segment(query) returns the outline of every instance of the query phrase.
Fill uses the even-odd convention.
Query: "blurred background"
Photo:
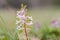
[[[30,32],[28,33],[30,37],[30,40],[60,40],[60,0],[0,0],[0,40],[18,40],[18,38],[16,32],[16,18],[17,10],[20,10],[22,2],[24,5],[27,5],[28,12],[27,13],[31,15],[33,18],[34,25],[33,23],[32,28]]]

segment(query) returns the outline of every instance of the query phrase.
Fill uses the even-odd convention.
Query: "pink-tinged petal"
[[[22,15],[18,15],[16,18],[24,19],[25,21],[25,15],[21,16]]]
[[[33,22],[31,21],[25,24],[29,26],[33,24]]]
[[[25,20],[21,20],[21,24],[24,24],[25,22]]]

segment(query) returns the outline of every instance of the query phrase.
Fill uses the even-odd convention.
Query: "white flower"
[[[17,17],[15,17],[19,19],[20,20],[16,20],[16,24],[20,26],[17,26],[18,31],[19,30],[23,30],[24,28],[23,26],[25,22],[27,26],[29,26],[33,24],[32,19],[33,21],[32,16],[26,16],[25,11],[26,13],[26,9],[24,8],[23,8],[19,11],[17,11]],[[29,21],[29,22],[26,21],[30,20]]]
[[[17,30],[23,30],[25,29],[20,26],[17,26]]]
[[[29,22],[28,22],[25,24],[29,26],[33,24],[33,22],[31,21]]]
[[[20,23],[22,21],[17,21],[16,19],[16,24]]]
[[[33,20],[32,16],[27,16],[26,15],[27,19]]]
[[[21,16],[22,15],[19,15],[15,18],[18,18],[22,20],[25,20],[25,15]]]
[[[19,23],[19,22],[24,23],[25,21],[25,15],[20,16],[22,15],[17,15],[17,18],[21,19],[20,20],[16,22]]]
[[[22,11],[17,11],[17,15],[22,15],[20,16],[24,15],[25,9],[20,10]]]

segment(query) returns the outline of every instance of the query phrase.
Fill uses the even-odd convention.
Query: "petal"
[[[17,30],[23,30],[25,29],[19,26],[17,26]]]
[[[22,21],[17,21],[16,19],[16,24],[20,23]]]
[[[31,21],[25,24],[28,25],[28,26],[33,24],[33,22]]]
[[[31,20],[33,20],[32,16],[27,16],[25,17]]]
[[[25,9],[20,10],[22,11],[17,11],[17,15],[24,15]]]

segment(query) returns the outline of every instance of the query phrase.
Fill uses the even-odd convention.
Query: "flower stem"
[[[24,23],[24,29],[26,37],[26,40],[28,40],[28,36],[26,27],[26,23]]]

